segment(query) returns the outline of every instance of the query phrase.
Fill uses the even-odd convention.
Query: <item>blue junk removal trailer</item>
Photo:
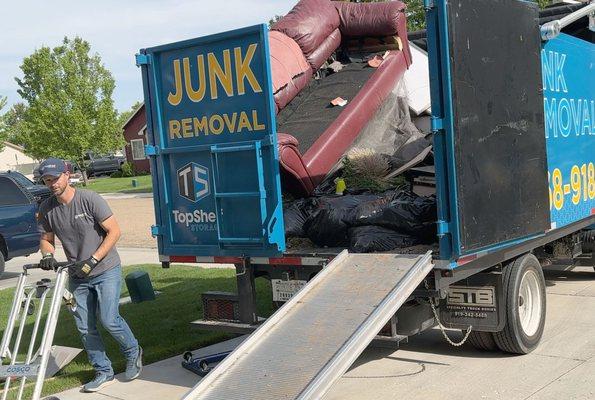
[[[432,105],[432,124],[436,178],[438,251],[433,253],[433,268],[381,333],[394,341],[436,325],[464,329],[473,327],[468,339],[477,347],[525,354],[534,349],[542,336],[545,317],[545,283],[541,265],[561,263],[593,265],[593,258],[581,254],[582,238],[589,238],[595,219],[595,46],[586,13],[573,23],[582,34],[547,34],[547,27],[539,25],[537,5],[525,1],[427,0],[426,5]],[[272,89],[266,24],[251,27],[141,50],[135,59],[142,72],[149,138],[146,153],[151,161],[156,219],[152,232],[158,239],[158,249],[164,268],[173,262],[234,263],[237,271],[238,293],[203,293],[204,320],[195,323],[200,328],[249,333],[260,323],[256,310],[255,277],[264,276],[272,281],[273,299],[281,305],[339,253],[328,249],[286,252]]]

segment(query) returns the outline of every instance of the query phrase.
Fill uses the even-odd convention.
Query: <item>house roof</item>
[[[4,146],[13,148],[14,149],[20,151],[24,153],[25,152],[25,148],[21,146],[5,141],[3,142]]]
[[[141,103],[137,109],[134,112],[122,126],[122,129],[125,129],[126,127],[135,117],[141,110],[142,109],[144,109],[144,102],[141,102]]]

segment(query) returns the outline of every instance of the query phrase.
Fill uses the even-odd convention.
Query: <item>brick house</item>
[[[123,132],[126,143],[125,148],[126,158],[128,162],[132,163],[136,172],[150,172],[150,166],[149,161],[145,154],[144,145],[147,144],[146,119],[145,107],[144,102],[124,125],[123,128]]]

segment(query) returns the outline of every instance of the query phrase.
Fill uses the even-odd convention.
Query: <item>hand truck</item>
[[[182,366],[186,369],[202,377],[204,377],[213,369],[215,364],[221,361],[228,355],[232,352],[231,351],[227,351],[205,356],[201,357],[194,357],[191,352],[188,351],[183,354]]]
[[[28,264],[23,266],[23,271],[19,276],[7,325],[0,346],[0,379],[5,378],[2,400],[6,400],[12,380],[21,379],[17,399],[22,400],[26,380],[35,378],[35,383],[32,400],[39,400],[40,398],[57,323],[62,299],[64,296],[72,311],[76,307],[70,293],[65,290],[69,263],[58,263],[56,270],[56,279],[54,283],[49,279],[42,279],[33,285],[27,284],[28,270],[39,268],[39,264]],[[35,315],[35,320],[26,356],[19,358],[19,351],[28,315]],[[39,347],[36,351],[34,351],[45,305],[47,298],[51,298],[49,309]],[[35,307],[33,300],[35,296],[39,301],[39,306]],[[13,333],[18,325],[16,337]]]

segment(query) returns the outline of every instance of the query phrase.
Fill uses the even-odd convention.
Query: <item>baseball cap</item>
[[[48,158],[41,163],[39,169],[40,177],[49,176],[57,177],[68,170],[65,163],[63,160],[56,158]]]

